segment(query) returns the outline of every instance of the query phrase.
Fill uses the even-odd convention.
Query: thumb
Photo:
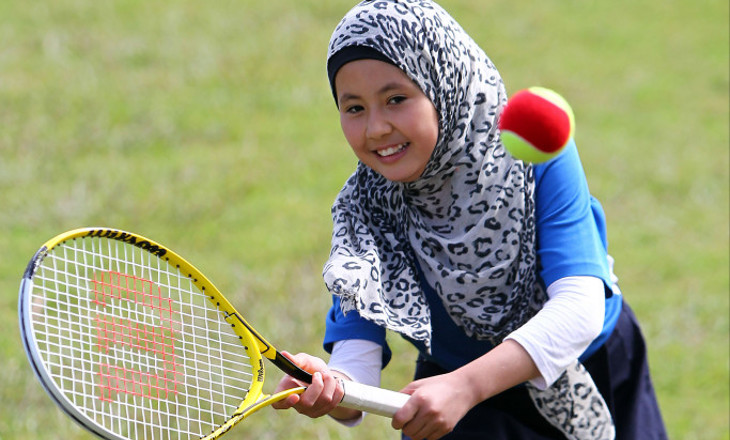
[[[325,371],[327,368],[327,364],[321,359],[317,357],[310,355],[306,353],[299,353],[295,355],[285,351],[282,351],[281,354],[286,357],[290,360],[301,369],[310,373],[314,373],[320,371]]]
[[[294,355],[286,351],[279,352],[285,357],[292,361],[294,364],[303,370],[312,373],[314,372],[314,365],[310,360],[308,355],[304,353],[299,353]]]
[[[420,386],[419,381],[415,381],[410,383],[400,390],[401,393],[412,395]]]

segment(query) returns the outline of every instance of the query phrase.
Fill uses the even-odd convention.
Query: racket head
[[[272,348],[251,331],[243,318],[203,274],[173,251],[145,237],[115,229],[83,228],[64,233],[46,242],[30,261],[22,279],[19,296],[19,314],[22,340],[29,360],[39,381],[54,401],[76,422],[102,438],[114,439],[191,438],[216,438],[244,417],[259,408],[265,374],[262,353]]]

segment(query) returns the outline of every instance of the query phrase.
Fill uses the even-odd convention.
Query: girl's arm
[[[414,396],[394,417],[392,425],[414,439],[436,439],[450,432],[461,418],[475,405],[507,389],[527,381],[541,387],[549,386],[585,349],[600,332],[603,323],[604,305],[604,290],[602,280],[592,277],[567,277],[556,282],[547,289],[550,298],[541,311],[492,350],[477,359],[450,373],[415,381],[401,391]]]
[[[357,339],[347,339],[334,342],[328,366],[332,370],[337,372],[347,378],[358,383],[376,387],[380,386],[383,352],[383,347],[379,344],[369,340]],[[363,419],[364,414],[358,411],[353,413],[330,414],[341,423],[350,427],[358,425]]]
[[[560,279],[549,286],[547,290],[549,300],[535,317],[509,335],[505,339],[517,341],[528,353],[540,372],[540,376],[530,382],[539,389],[544,389],[551,385],[585,350],[600,333],[603,327],[605,311],[605,285],[601,279],[588,276],[573,276]]]

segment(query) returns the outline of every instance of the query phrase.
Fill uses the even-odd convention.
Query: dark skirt
[[[605,344],[584,363],[606,401],[616,424],[616,440],[663,440],[668,438],[658,405],[649,372],[645,343],[636,318],[629,306],[624,302],[621,314],[613,332]],[[525,387],[518,386],[499,394],[476,406],[459,422],[452,433],[441,440],[469,440],[473,439],[506,440],[532,440],[565,439],[563,435],[543,418],[535,408]],[[447,373],[434,363],[419,359],[417,363],[415,379]]]

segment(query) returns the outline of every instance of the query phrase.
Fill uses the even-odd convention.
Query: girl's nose
[[[371,139],[378,139],[388,134],[392,131],[392,125],[384,113],[380,110],[371,110],[368,118],[366,132],[366,136]]]

